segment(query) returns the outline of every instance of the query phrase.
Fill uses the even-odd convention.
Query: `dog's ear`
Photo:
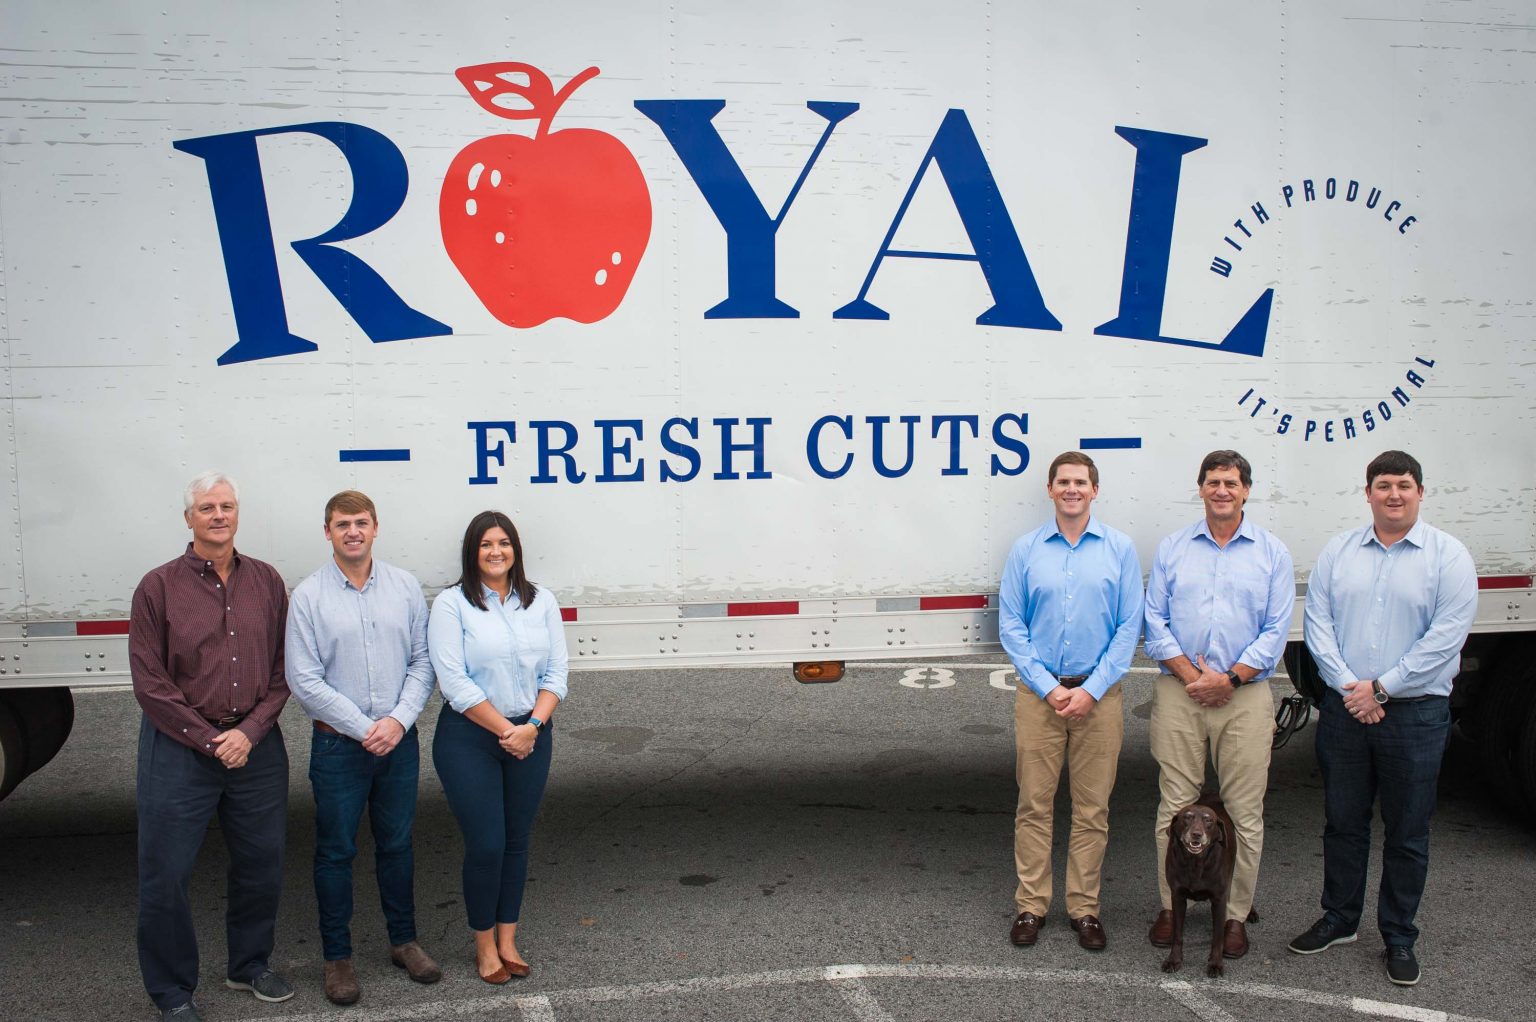
[[[1220,842],[1225,846],[1229,845],[1230,841],[1230,835],[1228,829],[1226,820],[1219,815],[1214,817],[1216,828],[1220,836]]]

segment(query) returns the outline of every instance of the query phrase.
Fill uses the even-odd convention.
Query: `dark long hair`
[[[473,605],[483,611],[488,610],[483,597],[483,587],[478,559],[479,546],[484,536],[490,529],[498,527],[505,531],[511,541],[514,558],[510,573],[511,586],[523,608],[528,608],[536,596],[537,586],[527,579],[524,568],[523,550],[517,530],[509,518],[499,511],[489,510],[477,514],[468,525],[463,540],[461,555],[461,573],[458,583],[465,598]]]

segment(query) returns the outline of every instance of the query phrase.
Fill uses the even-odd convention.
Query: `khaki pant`
[[[1015,896],[1019,911],[1046,916],[1052,896],[1051,857],[1054,803],[1063,763],[1067,764],[1072,805],[1072,823],[1065,883],[1067,912],[1071,918],[1100,914],[1099,898],[1103,860],[1108,841],[1108,809],[1124,733],[1123,696],[1119,684],[1112,686],[1084,721],[1066,721],[1024,684],[1019,685],[1015,702],[1016,770],[1019,792],[1015,824],[1015,859],[1019,885]]]
[[[1236,858],[1228,902],[1228,920],[1245,920],[1252,907],[1263,844],[1263,804],[1266,791],[1274,726],[1272,693],[1268,680],[1241,686],[1221,708],[1205,708],[1189,697],[1179,681],[1167,675],[1157,678],[1150,727],[1151,750],[1160,767],[1160,798],[1155,825],[1156,869],[1162,908],[1172,908],[1164,867],[1169,825],[1174,813],[1198,799],[1205,776],[1207,744],[1220,788],[1220,795],[1237,831]]]

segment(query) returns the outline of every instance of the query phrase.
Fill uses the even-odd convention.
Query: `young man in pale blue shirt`
[[[1293,559],[1283,542],[1252,520],[1245,510],[1252,483],[1252,465],[1237,451],[1219,450],[1205,456],[1196,481],[1205,512],[1199,520],[1162,540],[1151,567],[1146,598],[1146,654],[1161,663],[1163,675],[1156,682],[1150,728],[1151,749],[1159,765],[1160,800],[1154,827],[1160,910],[1148,936],[1153,945],[1167,947],[1173,943],[1172,896],[1163,867],[1173,815],[1199,798],[1204,780],[1208,753],[1215,767],[1222,799],[1235,827],[1236,853],[1222,938],[1222,956],[1238,959],[1249,951],[1246,922],[1252,908],[1263,845],[1263,810],[1274,727],[1272,699],[1268,680],[1283,654],[1295,605]]]
[[[376,874],[394,962],[418,982],[437,982],[441,970],[416,941],[413,838],[420,755],[415,723],[432,691],[434,678],[427,647],[428,612],[421,586],[411,573],[372,558],[379,520],[372,500],[352,489],[334,495],[325,508],[325,532],[334,556],[294,590],[288,615],[286,677],[293,694],[313,720],[310,774],[316,805],[314,878],[322,940],[325,996],[335,1004],[351,1004],[361,995],[353,964],[350,928],[353,906],[352,866],[363,812],[367,808],[375,843]]]
[[[1310,578],[1305,607],[1305,640],[1328,687],[1321,708],[1315,748],[1323,776],[1325,805],[1323,917],[1288,945],[1297,954],[1313,954],[1356,939],[1364,900],[1374,804],[1379,796],[1384,833],[1377,915],[1389,980],[1398,985],[1414,985],[1421,975],[1414,947],[1419,931],[1414,922],[1427,877],[1430,822],[1435,802],[1439,768],[1450,726],[1449,695],[1477,607],[1477,578],[1472,558],[1463,543],[1419,519],[1424,479],[1419,462],[1403,451],[1387,451],[1367,466],[1365,491],[1373,522],[1336,537],[1326,545]]]
[[[1143,592],[1139,562],[1130,538],[1093,518],[1090,508],[1098,493],[1098,470],[1088,455],[1073,451],[1058,456],[1049,467],[1047,490],[1055,511],[1052,521],[1017,540],[1009,555],[1000,586],[999,627],[1001,641],[1020,678],[1015,703],[1016,773],[1019,791],[1015,823],[1016,915],[1009,939],[1018,946],[1034,945],[1052,897],[1051,854],[1054,802],[1064,761],[1070,772],[1072,824],[1065,884],[1067,914],[1082,948],[1101,951],[1106,945],[1099,900],[1103,859],[1108,840],[1108,807],[1124,733],[1123,700],[1118,682],[1128,670],[1142,626]]]

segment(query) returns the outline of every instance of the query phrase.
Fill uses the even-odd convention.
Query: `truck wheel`
[[[14,715],[4,701],[0,699],[0,799],[6,797],[15,787],[25,774],[26,750],[21,730]]]
[[[1536,814],[1536,806],[1527,795],[1531,788],[1522,785],[1516,766],[1517,753],[1521,750],[1521,734],[1536,697],[1536,667],[1500,673],[1488,687],[1478,708],[1479,725],[1477,729],[1479,757],[1485,782],[1498,799],[1519,814]]]
[[[1523,730],[1518,748],[1514,758],[1515,771],[1524,794],[1533,822],[1536,822],[1536,700],[1532,700],[1530,708],[1525,718]]]
[[[4,696],[24,734],[27,756],[24,776],[29,776],[42,768],[59,752],[71,731],[74,719],[74,707],[71,693],[67,687],[10,690]]]

